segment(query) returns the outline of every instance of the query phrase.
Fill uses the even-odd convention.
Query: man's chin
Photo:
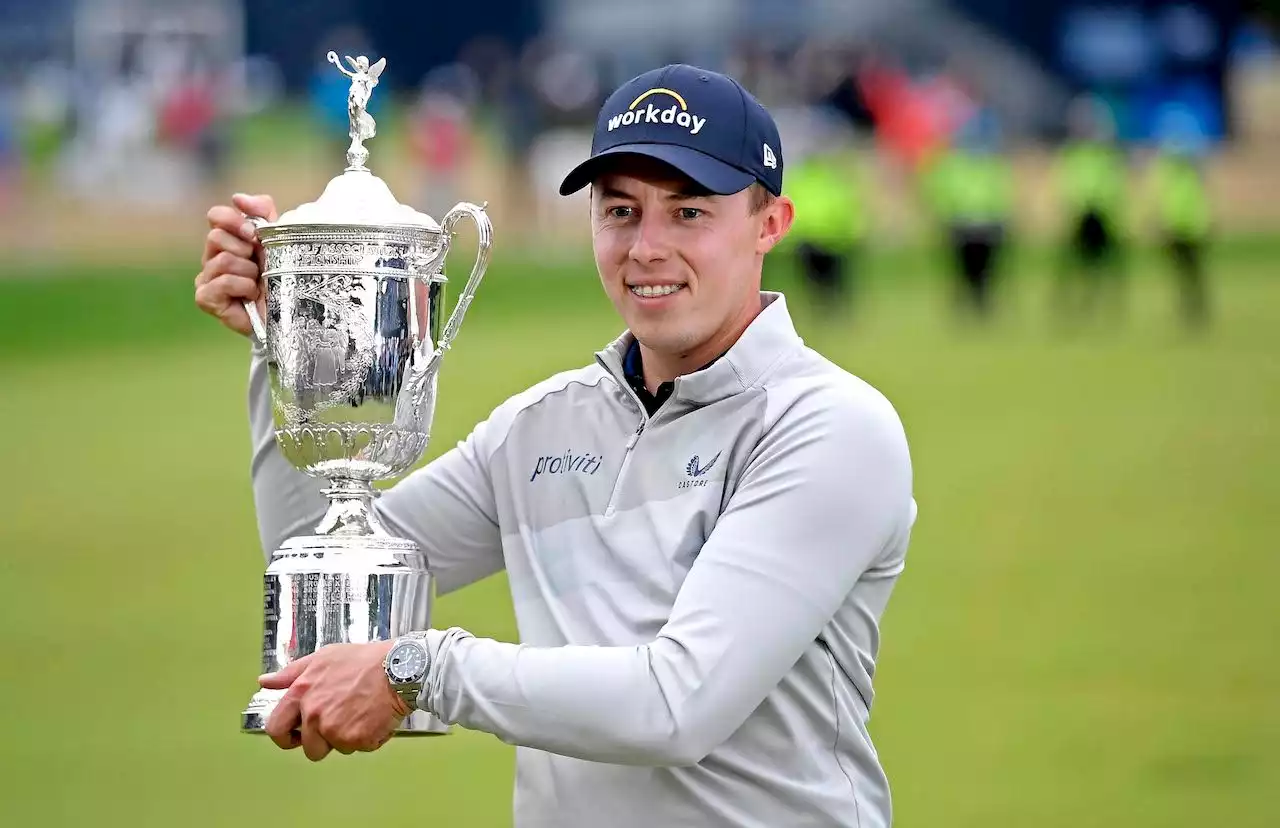
[[[669,356],[682,356],[696,345],[696,338],[686,334],[673,325],[647,325],[641,324],[629,329],[638,341],[647,349],[652,352]]]

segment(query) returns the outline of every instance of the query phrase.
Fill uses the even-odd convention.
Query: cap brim
[[[587,186],[616,160],[616,156],[640,155],[664,162],[713,194],[728,195],[741,191],[756,180],[755,176],[695,149],[677,145],[649,143],[623,144],[604,150],[588,159],[569,172],[558,189],[562,196],[567,196]]]

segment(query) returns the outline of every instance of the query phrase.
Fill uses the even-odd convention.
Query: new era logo
[[[777,160],[773,150],[766,142],[763,146],[763,160],[764,166],[773,169],[777,169]]]

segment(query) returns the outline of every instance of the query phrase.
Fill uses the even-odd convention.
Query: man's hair
[[[757,214],[771,204],[776,197],[761,182],[757,181],[750,185],[750,203],[749,208],[752,215]]]

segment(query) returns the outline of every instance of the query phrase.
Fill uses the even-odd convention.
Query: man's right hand
[[[206,238],[201,269],[195,280],[195,302],[200,309],[218,319],[229,328],[243,335],[249,335],[252,330],[248,314],[241,303],[248,301],[256,302],[261,316],[265,317],[265,301],[260,286],[262,251],[254,226],[244,216],[255,216],[274,221],[279,217],[271,196],[235,194],[230,205],[218,205],[208,211],[207,218],[210,230]]]

